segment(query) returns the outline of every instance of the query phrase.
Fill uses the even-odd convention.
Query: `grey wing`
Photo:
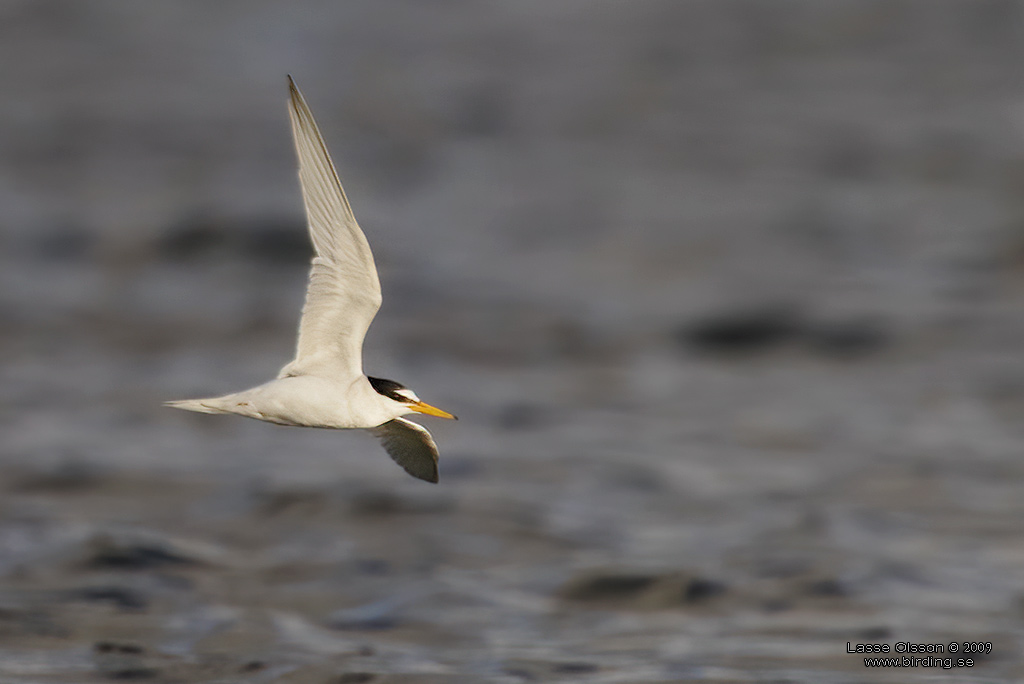
[[[433,483],[438,483],[438,449],[428,430],[413,422],[401,418],[397,418],[370,430],[380,439],[384,448],[394,461],[414,477]]]
[[[312,115],[301,94],[289,76],[290,92],[289,113],[299,164],[299,174],[310,233],[315,250],[306,298],[299,330],[296,358],[281,371],[280,377],[312,373],[355,377],[362,374],[362,343],[369,326],[381,303],[381,290],[371,249],[354,216],[331,159]]]

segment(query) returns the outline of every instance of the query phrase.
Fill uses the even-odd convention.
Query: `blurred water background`
[[[1024,679],[1024,428],[1024,4],[1013,0],[585,2],[581,0],[147,3],[0,2],[0,682],[21,683],[133,680],[167,682],[1012,682]],[[368,436],[177,413],[158,406],[165,399],[226,393],[265,381],[290,359],[309,255],[285,106],[287,73],[294,75],[317,117],[379,266],[385,303],[367,339],[366,371],[402,382],[463,420],[429,422],[442,451],[440,485],[409,479]],[[991,641],[995,648],[971,670],[867,670],[845,643]]]

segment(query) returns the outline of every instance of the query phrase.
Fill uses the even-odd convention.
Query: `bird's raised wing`
[[[289,112],[299,164],[299,175],[310,232],[315,251],[306,298],[299,330],[296,358],[282,369],[279,377],[308,374],[355,377],[362,374],[362,343],[369,326],[381,303],[381,291],[371,249],[354,216],[331,159],[311,113],[298,89],[289,76],[290,94]]]
[[[438,483],[438,449],[429,432],[420,425],[401,418],[397,418],[371,429],[372,433],[380,439],[382,445],[394,461],[414,477],[433,483]]]

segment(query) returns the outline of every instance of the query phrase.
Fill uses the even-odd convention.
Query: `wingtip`
[[[435,464],[432,470],[424,472],[423,470],[411,467],[407,464],[400,464],[405,471],[410,475],[415,478],[428,483],[435,484],[439,483],[439,472]]]
[[[433,484],[437,484],[439,481],[439,470],[436,463],[434,463],[432,469],[425,472],[422,470],[412,469],[412,470],[403,465],[403,467],[407,473],[420,480],[426,482]]]

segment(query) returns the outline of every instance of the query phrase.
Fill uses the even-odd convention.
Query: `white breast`
[[[262,420],[288,425],[331,428],[367,428],[377,426],[396,417],[394,402],[389,402],[374,391],[364,376],[349,384],[344,385],[325,378],[310,376],[296,376],[275,380],[238,395],[239,400],[251,405],[240,412]]]

